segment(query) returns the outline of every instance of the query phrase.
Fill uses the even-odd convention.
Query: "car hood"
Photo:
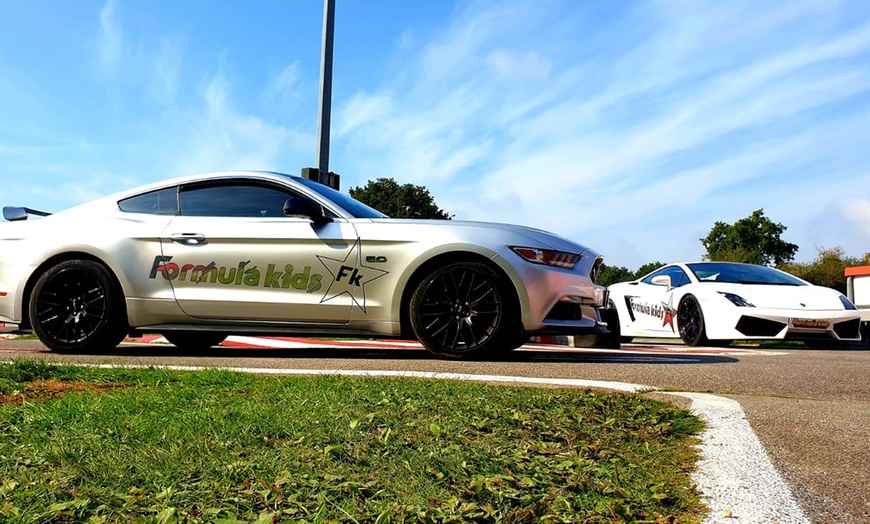
[[[758,308],[770,308],[804,310],[843,310],[844,306],[839,297],[840,293],[833,289],[812,285],[804,286],[738,284],[723,284],[715,284],[715,291],[737,294]],[[698,286],[706,286],[711,284],[702,283]]]
[[[437,228],[441,230],[456,229],[474,230],[484,232],[498,232],[506,242],[522,247],[546,248],[589,256],[598,256],[598,253],[585,246],[549,232],[531,227],[499,223],[452,220],[391,219],[371,219],[373,223]]]

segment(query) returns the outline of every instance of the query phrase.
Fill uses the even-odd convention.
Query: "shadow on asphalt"
[[[238,359],[317,359],[328,360],[349,359],[402,360],[406,361],[421,360],[438,360],[435,356],[425,350],[411,349],[386,349],[331,347],[288,349],[214,347],[205,351],[182,351],[168,345],[156,347],[152,345],[125,344],[103,355],[147,357],[147,356],[188,358],[195,357]],[[550,351],[536,349],[513,351],[498,359],[473,359],[474,362],[518,362],[628,364],[718,364],[739,362],[734,358],[720,355],[652,354],[627,353],[618,351],[591,352],[561,350]]]

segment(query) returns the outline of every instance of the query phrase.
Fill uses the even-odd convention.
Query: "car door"
[[[667,266],[641,279],[626,295],[626,304],[634,321],[635,328],[641,330],[649,336],[674,337],[678,336],[676,317],[677,299],[678,289],[689,282],[688,276],[680,266]],[[670,286],[658,283],[664,275],[670,278]]]
[[[257,180],[224,180],[183,186],[179,189],[179,213],[165,229],[161,237],[162,255],[154,260],[150,277],[170,280],[178,305],[190,316],[205,319],[345,324],[349,321],[353,296],[328,293],[335,279],[322,259],[330,260],[351,250],[357,239],[353,225],[345,219],[337,217],[326,223],[317,224],[306,218],[288,217],[283,214],[284,202],[297,195],[292,189]],[[352,280],[350,271],[340,272],[337,280]]]

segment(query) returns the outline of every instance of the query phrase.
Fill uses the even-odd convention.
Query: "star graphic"
[[[321,255],[317,255],[318,259],[330,274],[333,279],[319,303],[325,302],[346,294],[356,306],[366,313],[366,296],[365,285],[388,274],[388,271],[364,265],[362,262],[360,238],[357,238],[354,244],[342,260]]]
[[[672,332],[675,332],[674,321],[677,311],[673,307],[673,293],[669,297],[669,301],[666,305],[663,301],[661,306],[664,308],[665,312],[663,319],[663,323],[662,328],[666,325],[670,325]]]

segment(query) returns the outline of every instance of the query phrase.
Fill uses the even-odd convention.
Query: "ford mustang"
[[[525,227],[462,221],[393,219],[329,187],[308,179],[276,173],[245,171],[191,176],[160,182],[110,196],[51,215],[22,207],[4,207],[6,222],[0,223],[0,321],[32,329],[46,347],[59,352],[93,352],[115,348],[128,334],[161,333],[174,345],[193,351],[220,343],[228,334],[364,337],[416,337],[431,352],[443,358],[491,356],[517,348],[534,335],[569,334],[608,336],[599,311],[607,304],[607,290],[593,282],[603,257],[591,249],[546,232]]]
[[[671,263],[635,281],[615,284],[609,287],[611,307],[616,309],[619,327],[615,329],[624,342],[634,337],[680,338],[690,346],[709,344],[718,345],[729,343],[733,340],[801,340],[811,347],[833,346],[841,340],[860,341],[860,314],[850,300],[835,290],[813,285],[789,274],[769,267],[727,262]]]

